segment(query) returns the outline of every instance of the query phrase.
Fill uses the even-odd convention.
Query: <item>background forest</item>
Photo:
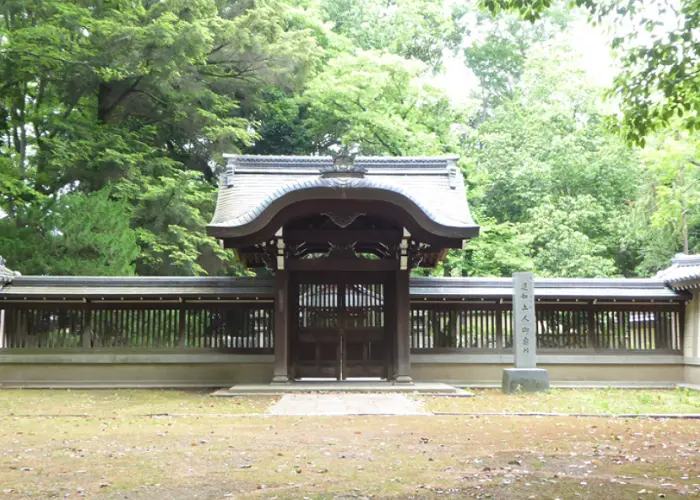
[[[673,254],[700,248],[699,175],[700,47],[692,32],[700,27],[700,1],[591,3],[550,6],[546,0],[489,1],[385,0],[4,0],[0,1],[0,251],[8,266],[25,274],[84,275],[230,275],[244,272],[231,254],[205,235],[204,227],[212,215],[222,153],[324,155],[341,146],[353,148],[363,155],[458,155],[467,180],[470,205],[483,233],[464,250],[453,251],[435,273],[456,276],[504,276],[520,270],[533,270],[537,275],[578,277],[647,276],[668,265]],[[616,77],[609,82],[592,74],[578,49],[590,23],[608,27]],[[468,78],[455,80],[454,65],[466,66]]]

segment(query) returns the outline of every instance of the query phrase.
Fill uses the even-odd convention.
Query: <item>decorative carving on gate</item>
[[[321,214],[327,217],[337,226],[344,229],[352,224],[358,217],[366,215],[365,213],[357,212],[350,213],[332,212],[325,212]]]
[[[331,258],[341,260],[352,260],[361,258],[355,251],[355,243],[348,245],[336,245],[329,243],[330,247],[330,251],[327,258]]]

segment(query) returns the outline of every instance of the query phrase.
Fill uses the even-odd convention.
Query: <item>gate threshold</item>
[[[216,391],[213,395],[222,397],[254,395],[277,395],[291,393],[407,393],[419,393],[423,395],[434,395],[471,396],[471,393],[444,383],[434,382],[416,382],[412,384],[394,384],[394,382],[369,379],[363,379],[339,381],[332,379],[303,379],[298,381],[282,384],[236,384],[229,388]]]

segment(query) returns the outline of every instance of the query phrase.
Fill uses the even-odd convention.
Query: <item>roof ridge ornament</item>
[[[351,153],[346,150],[344,150],[333,156],[333,164],[320,168],[321,176],[322,178],[333,177],[356,177],[363,178],[365,173],[367,172],[367,168],[360,165],[356,165],[355,162],[356,153]]]
[[[234,183],[235,171],[236,169],[235,162],[230,159],[227,162],[224,172],[222,173],[220,182],[227,188],[233,187]]]
[[[452,190],[456,189],[457,187],[458,168],[455,162],[451,161],[448,161],[447,169],[448,173],[449,185]]]

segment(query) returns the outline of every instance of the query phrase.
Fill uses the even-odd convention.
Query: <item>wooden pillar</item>
[[[409,288],[409,277],[410,271],[406,270],[396,271],[396,285],[394,289],[395,295],[395,312],[396,314],[394,322],[395,328],[395,382],[400,383],[412,383],[410,368],[410,327],[409,323],[410,315]]]
[[[589,301],[587,311],[587,347],[589,348],[598,349],[599,346],[597,342],[596,327],[595,301]]]
[[[395,360],[396,344],[395,340],[396,336],[395,320],[396,316],[395,309],[395,287],[396,281],[393,273],[389,273],[384,280],[384,297],[383,297],[384,311],[385,358],[386,363],[385,378],[388,380],[393,380],[395,375]]]
[[[92,309],[88,308],[85,312],[85,323],[82,334],[82,348],[88,351],[91,347],[92,340],[93,318],[93,313]]]
[[[6,340],[5,333],[5,312],[4,310],[0,310],[0,349],[8,347]]]
[[[183,304],[179,307],[178,324],[178,347],[185,347],[186,343],[186,321],[187,311]]]
[[[289,382],[289,371],[288,367],[289,351],[289,286],[289,271],[278,269],[275,274],[275,311],[274,334],[274,353],[275,365],[274,370],[273,383],[285,383]]]

